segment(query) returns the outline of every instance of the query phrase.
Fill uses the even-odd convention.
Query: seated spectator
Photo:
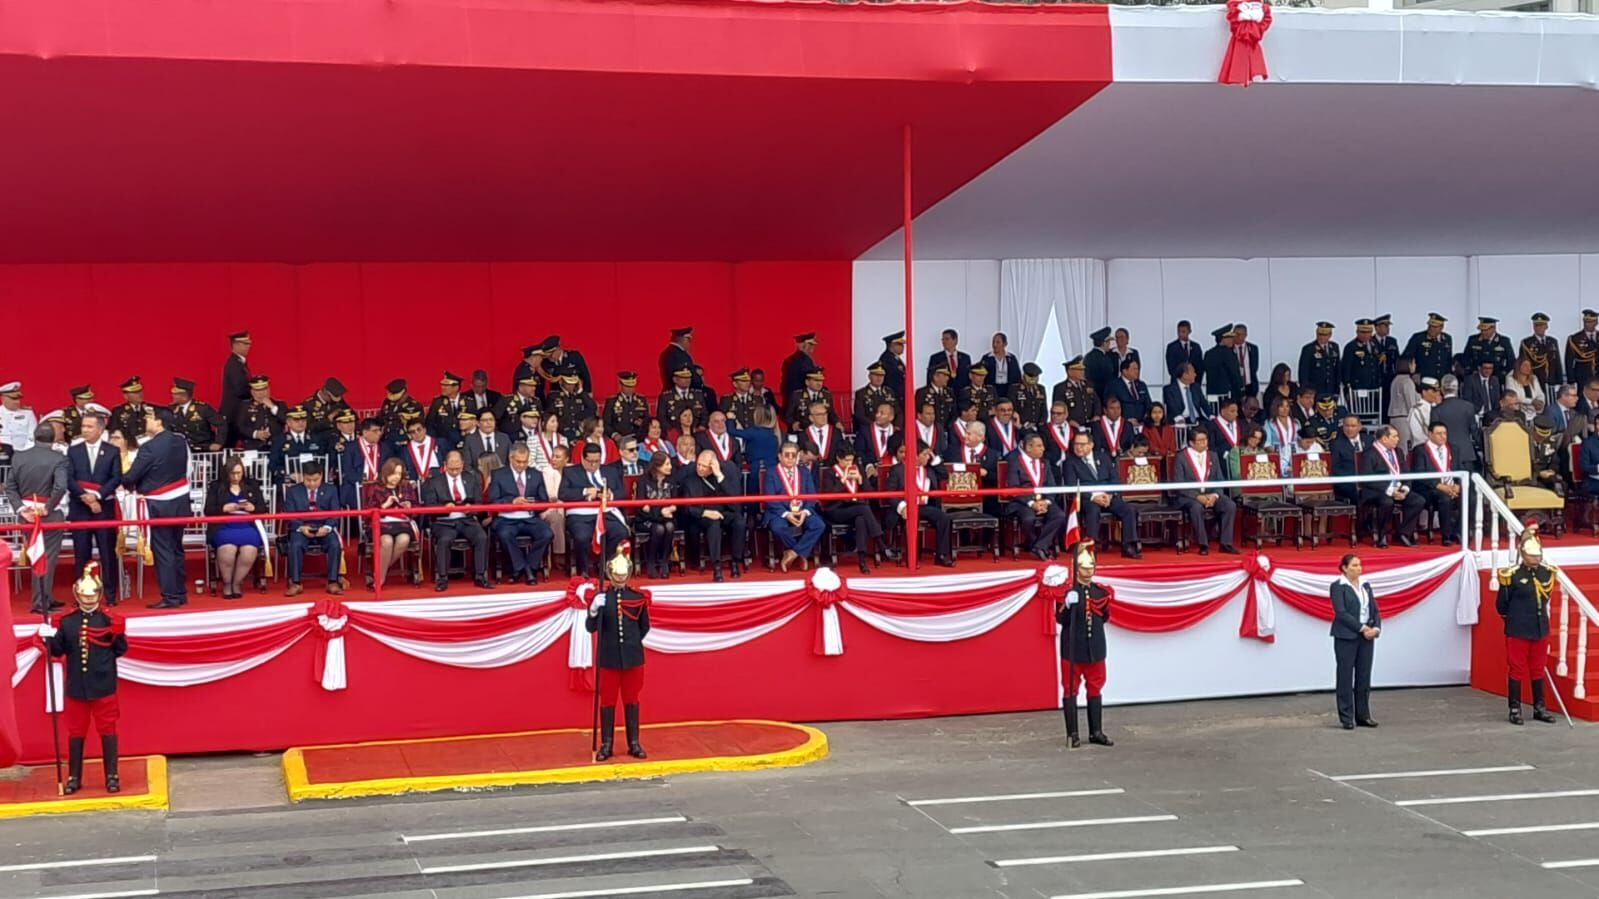
[[[549,523],[532,510],[514,510],[497,512],[491,526],[506,552],[506,565],[512,578],[521,580],[530,586],[537,584],[546,554],[556,534]],[[490,479],[489,502],[495,505],[525,505],[550,501],[544,474],[530,467],[530,452],[526,444],[517,444],[508,451],[508,465],[494,472]],[[556,451],[557,459],[564,467],[564,447]],[[531,542],[525,552],[517,540],[524,537]],[[564,518],[557,523],[564,528]]]
[[[697,430],[698,414],[695,408],[683,408],[678,411],[676,417],[666,435],[670,443],[674,446],[680,444],[683,438],[688,437],[692,442]]]
[[[1121,524],[1122,532],[1121,552],[1124,557],[1136,559],[1141,557],[1135,512],[1119,493],[1105,492],[1083,492],[1078,495],[1078,512],[1081,531],[1086,539],[1097,539],[1101,515],[1108,514],[1115,516]],[[1073,486],[1115,485],[1120,483],[1116,461],[1096,448],[1087,433],[1079,433],[1074,439],[1074,454],[1065,465],[1066,485]],[[1130,452],[1138,447],[1129,447]]]
[[[562,479],[566,469],[570,464],[569,448],[565,446],[557,446],[552,449],[549,466],[541,471],[546,495],[552,499],[558,497]],[[552,536],[550,547],[552,555],[565,559],[567,551],[566,540],[566,513],[564,508],[557,506],[544,511],[538,516],[551,528]],[[588,548],[584,546],[583,551],[587,552]]]
[[[1515,390],[1502,390],[1499,396],[1497,407],[1483,417],[1483,425],[1484,429],[1500,420],[1520,421],[1525,424],[1528,419],[1521,413],[1520,394]]]
[[[604,422],[598,419],[590,418],[583,421],[579,426],[580,438],[572,447],[572,452],[581,457],[585,447],[591,443],[601,448],[600,465],[605,466],[619,461],[619,452],[615,443],[604,434]]]
[[[1463,489],[1459,479],[1441,477],[1435,480],[1420,480],[1408,482],[1424,501],[1426,509],[1437,514],[1443,545],[1448,546],[1459,542],[1459,530],[1460,500]],[[1460,469],[1449,450],[1447,426],[1442,423],[1433,423],[1429,428],[1427,441],[1416,446],[1411,451],[1410,470],[1416,472],[1428,471],[1442,474]]]
[[[1175,491],[1177,505],[1188,514],[1192,534],[1201,555],[1208,555],[1210,538],[1205,521],[1205,511],[1215,511],[1218,521],[1218,540],[1222,552],[1236,555],[1239,551],[1232,545],[1237,507],[1232,499],[1213,487],[1185,487]],[[1188,447],[1173,458],[1171,481],[1181,483],[1200,483],[1227,480],[1223,464],[1210,449],[1209,433],[1203,428],[1194,428],[1188,434]]]
[[[401,560],[418,532],[413,520],[398,511],[416,506],[418,498],[415,485],[405,479],[404,463],[398,458],[390,458],[382,463],[378,479],[362,486],[362,508],[392,510],[392,514],[379,515],[379,533],[375,536],[377,555],[374,571],[367,578],[369,589],[382,584],[395,561]]]
[[[481,589],[489,589],[491,585],[487,578],[488,536],[476,512],[452,511],[431,516],[429,528],[433,543],[434,585],[435,592],[443,592],[447,587],[449,559],[452,545],[458,539],[467,541],[471,550],[474,567],[474,584]],[[421,491],[422,505],[430,507],[453,507],[478,504],[481,497],[481,486],[476,472],[466,469],[462,452],[457,448],[446,453],[442,469],[424,482]]]
[[[208,525],[210,545],[214,547],[223,600],[243,597],[241,586],[264,549],[265,531],[256,521],[242,520]],[[270,511],[258,483],[247,475],[242,459],[234,455],[224,462],[221,473],[208,487],[203,513],[208,516],[265,514]]]
[[[1226,476],[1230,478],[1237,473],[1231,461],[1234,457],[1233,451],[1242,441],[1244,424],[1240,419],[1240,408],[1238,402],[1230,397],[1225,397],[1218,401],[1216,414],[1210,421],[1211,438],[1210,443],[1226,467]]]
[[[798,431],[801,463],[812,468],[813,473],[819,473],[836,462],[845,445],[842,433],[829,419],[830,409],[825,403],[815,402],[808,409],[806,426]]]
[[[1177,450],[1176,428],[1166,420],[1166,406],[1159,402],[1151,403],[1147,412],[1144,426],[1139,436],[1145,441],[1147,454],[1162,458],[1172,456]]]
[[[1124,452],[1138,429],[1129,424],[1123,413],[1122,405],[1119,399],[1113,396],[1105,398],[1102,414],[1090,423],[1089,427],[1094,436],[1097,447],[1107,455],[1114,458]]]
[[[703,536],[711,564],[713,581],[722,582],[721,553],[724,541],[728,543],[730,555],[729,568],[734,579],[742,576],[746,554],[746,522],[744,505],[731,503],[715,505],[688,505],[681,508],[687,515],[690,540],[696,543]],[[715,497],[734,497],[743,495],[741,471],[732,462],[719,460],[715,452],[707,450],[698,453],[691,476],[683,481],[683,496],[696,498]]]
[[[524,440],[530,450],[532,466],[536,469],[545,469],[550,467],[550,460],[557,447],[570,448],[566,437],[560,433],[560,417],[554,413],[549,413],[540,418],[540,429],[528,439]]]
[[[1269,452],[1270,448],[1265,443],[1265,432],[1259,425],[1252,423],[1244,423],[1241,442],[1230,451],[1228,461],[1229,472],[1235,477],[1241,478],[1246,469],[1247,461],[1254,456]]]
[[[1345,416],[1342,420],[1339,434],[1333,439],[1329,449],[1331,457],[1331,475],[1335,477],[1353,476],[1360,472],[1360,460],[1366,448],[1360,420],[1354,416]],[[1358,502],[1360,487],[1353,483],[1339,483],[1334,485],[1334,494],[1348,503]]]
[[[772,499],[765,504],[763,523],[784,549],[779,565],[784,572],[798,559],[805,569],[825,528],[816,501],[797,498],[803,495],[816,493],[815,482],[808,468],[799,465],[800,452],[796,443],[783,443],[778,453],[778,465],[767,474],[763,492]]]
[[[1422,512],[1427,504],[1425,499],[1413,492],[1406,481],[1361,482],[1360,486],[1360,511],[1372,513],[1375,544],[1378,548],[1387,548],[1395,504],[1402,510],[1397,539],[1403,546],[1416,546],[1415,533]],[[1397,475],[1405,473],[1406,467],[1398,449],[1399,431],[1391,425],[1383,425],[1376,439],[1363,453],[1360,473],[1368,475]]]
[[[930,491],[942,489],[942,483],[938,471],[932,466],[933,452],[927,445],[918,448],[918,464],[914,466],[918,497],[918,527],[931,525],[935,532],[935,564],[941,567],[954,567],[952,547],[952,522],[940,499],[926,495]],[[891,500],[884,504],[883,528],[890,535],[906,518],[906,504],[904,500]],[[902,445],[896,450],[899,463],[889,469],[885,486],[887,491],[904,491],[907,467],[904,463],[906,448]]]
[[[1128,357],[1121,360],[1119,376],[1110,381],[1107,388],[1107,399],[1112,398],[1119,399],[1124,417],[1136,424],[1141,424],[1151,400],[1151,396],[1148,387],[1140,377],[1140,363],[1136,357]]]
[[[339,510],[341,506],[337,488],[325,483],[322,463],[312,462],[304,465],[300,472],[301,482],[286,487],[283,512],[302,513],[300,517],[288,519],[288,539],[286,557],[287,576],[289,583],[284,595],[291,597],[303,592],[302,577],[304,556],[309,546],[320,546],[327,563],[327,592],[335,596],[343,593],[339,575],[342,546],[338,532],[339,520],[318,514]]]
[[[951,449],[950,463],[962,466],[977,473],[980,487],[991,488],[998,486],[998,467],[999,459],[986,440],[986,428],[983,423],[974,421],[969,424],[964,432],[962,444]],[[983,499],[984,513],[998,516],[1000,505],[998,498],[986,495]]]
[[[640,460],[647,462],[652,455],[657,452],[670,452],[671,444],[665,438],[663,422],[658,418],[651,417],[646,424],[644,437],[640,442]]]
[[[864,574],[872,573],[868,562],[871,540],[881,540],[883,531],[868,502],[856,499],[832,499],[821,502],[821,515],[829,524],[848,526],[857,557],[859,570]],[[856,463],[856,452],[848,446],[841,446],[835,454],[835,463],[822,467],[820,492],[827,493],[855,494],[864,489],[863,473]]]
[[[729,462],[742,467],[744,460],[743,443],[728,430],[727,414],[719,410],[709,412],[706,428],[696,434],[696,457],[701,451],[709,450],[715,453],[720,461]]]
[[[644,474],[645,466],[641,453],[640,440],[631,436],[624,435],[620,439],[618,447],[620,471],[624,477],[639,477]]]
[[[1175,423],[1191,424],[1205,420],[1210,416],[1211,411],[1197,382],[1198,372],[1192,364],[1183,363],[1176,373],[1174,381],[1163,388],[1163,401]]]
[[[630,533],[627,520],[620,509],[612,507],[607,508],[604,522],[599,522],[599,508],[591,506],[566,509],[566,526],[570,561],[583,577],[593,577],[596,569],[593,563],[591,545],[598,530],[602,535],[599,555],[607,559],[614,555],[616,548]],[[558,498],[563,503],[594,503],[604,498],[608,500],[621,498],[623,494],[620,475],[614,466],[602,468],[599,463],[600,447],[591,443],[585,449],[579,466],[568,466],[562,473]]]
[[[678,495],[677,481],[672,477],[675,465],[674,458],[663,453],[651,457],[645,473],[635,485],[633,499],[648,500],[649,504],[637,508],[636,517],[646,538],[642,554],[641,576],[664,579],[669,576],[669,563],[676,530],[677,505],[670,501]]]

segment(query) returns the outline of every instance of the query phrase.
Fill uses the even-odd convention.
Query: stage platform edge
[[[619,721],[615,742],[616,757],[604,763],[590,762],[590,729],[581,728],[295,747],[283,753],[284,782],[291,802],[454,790],[466,791],[500,787],[647,778],[684,773],[749,771],[809,764],[828,755],[827,735],[807,725],[752,719],[644,724],[640,738],[651,758],[639,761],[628,756]]]
[[[82,789],[73,796],[56,796],[54,764],[28,766],[24,778],[14,781],[0,781],[0,818],[123,810],[167,810],[169,806],[167,759],[161,755],[124,757],[121,761],[122,790],[117,794],[106,793],[99,759],[85,759]]]

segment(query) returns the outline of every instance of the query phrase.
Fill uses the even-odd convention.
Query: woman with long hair
[[[1419,401],[1418,383],[1414,374],[1415,368],[1414,358],[1409,356],[1400,356],[1396,361],[1396,373],[1390,385],[1387,415],[1388,423],[1399,429],[1402,435],[1410,432],[1409,424],[1411,412]]]
[[[1292,379],[1292,370],[1287,363],[1278,363],[1273,367],[1268,383],[1263,392],[1262,404],[1268,411],[1271,407],[1271,400],[1276,396],[1283,396],[1292,402],[1297,393],[1297,386]]]
[[[1530,421],[1540,411],[1539,407],[1547,402],[1543,384],[1534,372],[1531,360],[1524,355],[1517,360],[1511,374],[1506,378],[1505,389],[1516,392],[1519,411]]]
[[[215,553],[223,600],[243,597],[241,586],[264,549],[261,531],[253,521],[240,520],[208,525],[208,536]],[[225,460],[217,478],[208,487],[204,510],[207,516],[263,514],[269,511],[259,484],[248,476],[243,461],[237,456],[231,456]]]
[[[672,479],[674,463],[671,453],[657,453],[651,457],[645,473],[635,484],[634,499],[652,501],[647,505],[639,507],[639,520],[647,526],[647,540],[643,548],[644,572],[646,577],[665,578],[669,576],[669,557],[674,540],[677,506],[666,501],[678,496],[677,484]]]
[[[670,454],[672,444],[666,440],[664,427],[662,422],[659,418],[651,417],[646,424],[646,434],[639,444],[641,461],[648,462],[652,456],[658,453]]]
[[[560,420],[558,415],[552,412],[544,415],[540,420],[540,429],[528,443],[530,451],[530,466],[541,471],[549,468],[551,455],[557,446],[570,448],[569,442],[565,436],[560,433]]]
[[[418,502],[416,486],[404,478],[404,466],[399,458],[391,458],[383,463],[377,480],[362,486],[362,507],[397,511],[415,506]],[[414,522],[409,517],[399,514],[380,515],[378,533],[374,536],[377,546],[377,557],[372,571],[367,578],[368,590],[383,583],[395,560],[402,559],[416,535]]]
[[[1167,421],[1165,405],[1160,402],[1153,402],[1149,407],[1146,413],[1142,434],[1147,442],[1149,456],[1164,458],[1174,455],[1177,448],[1176,428]]]

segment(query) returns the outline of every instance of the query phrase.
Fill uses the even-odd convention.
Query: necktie
[[[515,479],[518,495],[525,497],[525,478],[523,472],[515,472]]]
[[[453,477],[450,480],[452,496],[455,502],[460,503],[463,499],[463,495],[459,478]]]
[[[97,444],[89,444],[87,447],[89,466],[92,474],[96,462],[98,448]]]
[[[1351,442],[1354,449],[1357,454],[1361,451],[1362,447],[1359,439],[1355,437]]]
[[[1092,475],[1097,478],[1097,466],[1094,458],[1092,454],[1091,454],[1085,458]]]
[[[598,471],[590,473],[590,479],[593,486],[597,488],[602,488],[602,485]]]
[[[486,437],[486,452],[494,452],[494,439],[492,433]]]

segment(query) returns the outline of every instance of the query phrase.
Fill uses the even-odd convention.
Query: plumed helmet
[[[616,552],[607,564],[606,570],[611,579],[615,581],[625,581],[631,576],[632,566],[630,555],[630,543],[624,539],[618,546]]]

